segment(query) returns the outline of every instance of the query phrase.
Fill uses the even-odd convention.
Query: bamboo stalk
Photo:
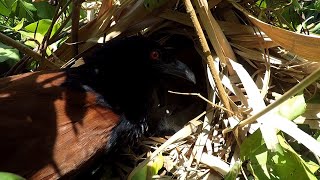
[[[185,3],[186,10],[190,17],[194,26],[197,35],[198,35],[201,45],[203,53],[206,55],[206,62],[208,65],[215,82],[218,92],[219,96],[221,100],[224,105],[229,111],[226,111],[227,115],[231,118],[232,114],[228,112],[232,109],[229,102],[228,97],[223,86],[218,73],[214,66],[214,60],[211,54],[211,52],[202,29],[199,21],[197,17],[194,9],[190,0],[184,0],[184,5]]]

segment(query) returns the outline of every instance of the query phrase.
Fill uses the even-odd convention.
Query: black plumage
[[[0,171],[7,171],[19,174],[30,179],[54,179],[71,177],[83,168],[90,164],[98,157],[118,144],[125,144],[135,140],[148,130],[148,119],[147,114],[150,103],[151,95],[159,80],[168,75],[186,79],[195,83],[194,75],[187,66],[167,54],[164,49],[155,42],[139,36],[116,40],[112,40],[90,56],[84,58],[85,64],[75,68],[70,68],[59,71],[43,71],[18,75],[0,79],[0,138],[2,145],[0,149]]]

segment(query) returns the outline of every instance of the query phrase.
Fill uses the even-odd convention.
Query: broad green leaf
[[[35,13],[37,9],[35,8],[33,4],[29,3],[32,1],[28,0],[17,0],[13,3],[12,8],[13,12],[16,14],[13,14],[19,18],[25,18],[30,22],[34,22],[36,19]]]
[[[283,179],[313,179],[317,179],[314,175],[313,173],[319,169],[319,165],[317,165],[314,163],[308,163],[300,157],[300,155],[294,151],[291,147],[281,135],[278,135],[278,138],[281,145],[286,151],[287,152],[283,155],[285,156],[276,155],[272,158],[276,164],[275,165],[275,169],[279,174],[280,177],[283,177]],[[287,173],[290,172],[292,173]]]
[[[27,10],[32,11],[36,11],[37,10],[32,3],[30,3],[25,0],[20,0],[20,1],[25,8]]]
[[[11,9],[8,5],[5,0],[0,0],[0,14],[5,16],[9,16],[11,12]]]
[[[132,180],[146,180],[147,178],[147,166],[145,166],[137,172],[132,178]]]
[[[251,153],[254,152],[258,151],[258,150],[260,147],[264,148],[265,146],[265,144],[262,138],[260,130],[257,130],[256,132],[251,135],[247,138],[245,140],[242,144],[241,146],[240,157],[241,155],[241,160],[244,161],[250,158],[251,157]]]
[[[19,31],[19,32],[21,35],[21,39],[25,41],[26,41],[25,44],[33,48],[37,47],[38,45],[35,41],[31,40],[28,39],[34,39],[41,44],[44,37],[43,35],[39,33],[35,33],[23,31]]]
[[[43,36],[46,34],[52,22],[52,20],[48,19],[43,19],[41,20],[40,20],[36,22],[30,24],[25,27],[24,29],[29,32],[33,32],[33,34],[36,30],[36,32],[41,34]],[[54,24],[54,25],[52,29],[51,36],[57,31],[60,25],[61,24],[58,23]]]
[[[20,60],[19,51],[16,49],[6,45],[2,43],[0,43],[0,63],[5,62],[11,66],[15,64],[16,62]]]
[[[18,175],[12,173],[6,172],[0,172],[0,179],[3,180],[25,180],[24,178]]]
[[[278,114],[285,118],[289,120],[293,120],[305,112],[306,108],[306,104],[305,101],[304,96],[301,92],[301,94],[295,96],[289,99],[283,103],[278,107]]]
[[[56,7],[51,5],[48,3],[44,1],[42,2],[40,2],[34,3],[34,5],[37,10],[37,15],[42,19],[53,19],[54,14],[55,10]]]
[[[2,0],[4,3],[5,1],[5,3],[10,10],[11,8],[11,11],[15,11],[16,7],[16,4],[17,0]]]
[[[319,169],[319,165],[305,161],[292,149],[281,135],[277,136],[279,140],[283,152],[275,151],[277,152],[270,152],[267,148],[263,141],[262,136],[260,131],[258,130],[243,142],[240,148],[240,157],[242,161],[248,161],[248,168],[252,173],[257,180],[262,179],[316,179],[313,173]]]
[[[33,40],[29,40],[31,39],[35,39],[40,45],[42,43],[44,36],[42,34],[38,33],[34,33],[22,31],[19,31],[20,35],[21,33],[22,40],[26,41],[25,42],[25,45],[29,46],[33,48],[35,48],[39,45]],[[51,50],[47,48],[46,51],[47,54],[50,55],[52,54]]]

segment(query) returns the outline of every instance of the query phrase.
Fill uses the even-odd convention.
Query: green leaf
[[[278,151],[274,152],[269,152],[263,140],[260,130],[258,130],[254,133],[243,142],[240,148],[240,157],[242,161],[248,161],[248,168],[257,180],[262,179],[316,179],[313,173],[320,168],[318,164],[307,162],[300,157],[289,145],[281,135],[277,135],[282,151],[283,152]]]
[[[310,28],[310,32],[318,34],[320,34],[320,23],[319,23],[316,25],[311,29]]]
[[[146,180],[147,178],[147,166],[145,166],[137,172],[132,178],[132,180]]]
[[[56,7],[51,5],[48,3],[44,1],[43,2],[39,2],[34,4],[35,8],[36,6],[37,11],[37,15],[42,19],[53,19],[54,14],[55,10]]]
[[[41,44],[44,37],[43,35],[39,33],[35,33],[23,31],[19,31],[19,32],[21,35],[21,39],[25,41],[26,41],[25,44],[33,48],[37,47],[39,45],[33,41],[29,40],[30,39],[34,39]]]
[[[265,0],[258,0],[256,3],[257,6],[264,9],[267,8],[267,4],[266,4]]]
[[[4,15],[5,16],[9,16],[11,12],[11,10],[10,5],[9,7],[5,0],[0,0],[0,14]]]
[[[224,178],[226,180],[236,180],[237,177],[240,171],[241,165],[241,163],[240,162],[236,162],[231,169]]]
[[[147,166],[148,166],[148,177],[150,177],[150,178],[154,175],[158,174],[158,171],[163,167],[164,159],[161,153],[160,155],[159,155],[156,157],[150,162],[149,162]]]
[[[40,33],[36,33],[23,31],[19,31],[19,32],[21,35],[21,39],[25,41],[25,45],[29,46],[33,48],[36,48],[38,45],[38,43],[41,44],[44,38],[44,37],[45,36]],[[46,53],[50,56],[52,53],[50,49],[48,48],[46,49]],[[58,44],[54,43],[53,44],[49,46],[51,48],[55,48],[57,45]],[[37,44],[35,41],[35,40],[38,42]],[[34,40],[29,40],[32,39]],[[43,31],[42,33],[44,33]]]
[[[11,66],[13,65],[20,60],[19,51],[16,49],[6,45],[2,43],[0,43],[0,63],[5,62],[9,64]]]
[[[320,10],[320,0],[315,0],[314,4],[314,8],[318,10]]]
[[[145,166],[136,173],[132,178],[132,180],[141,180],[152,179],[152,176],[158,174],[158,172],[163,166],[164,161],[164,157],[160,154],[152,160]]]
[[[24,24],[25,18],[24,18],[20,21],[19,22],[16,26],[12,28],[14,31],[18,31],[22,28]]]
[[[3,180],[25,180],[24,178],[18,175],[12,173],[4,172],[0,172],[0,179]]]
[[[43,36],[46,34],[52,22],[52,20],[48,19],[42,19],[38,21],[30,24],[25,27],[24,29],[29,32],[33,32],[34,34],[34,32],[39,33]],[[53,27],[52,29],[51,36],[56,32],[60,25],[57,22]]]
[[[32,22],[36,21],[36,17],[35,14],[37,9],[35,8],[33,4],[29,3],[32,1],[28,0],[16,0],[12,5],[12,11],[13,11],[15,16],[21,19],[26,17],[27,21]]]
[[[11,11],[15,11],[16,7],[15,5],[16,5],[17,0],[3,0],[9,9],[11,9]]]
[[[302,93],[289,99],[283,103],[278,107],[278,114],[285,118],[289,120],[293,120],[305,112],[306,108],[306,104],[305,101],[304,96]]]

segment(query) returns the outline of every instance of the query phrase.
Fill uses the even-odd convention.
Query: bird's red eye
[[[159,60],[160,58],[160,53],[157,51],[152,51],[150,54],[150,59],[153,60]]]

